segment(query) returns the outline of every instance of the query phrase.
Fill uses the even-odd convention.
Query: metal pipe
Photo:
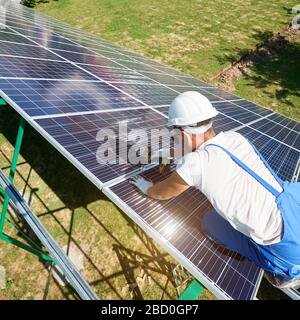
[[[21,119],[19,125],[16,141],[12,160],[11,165],[9,176],[9,182],[13,182],[16,170],[17,164],[18,159],[23,139],[26,121],[22,118]],[[3,232],[7,211],[9,204],[9,198],[7,194],[5,194],[4,199],[0,220],[0,234],[4,233]]]

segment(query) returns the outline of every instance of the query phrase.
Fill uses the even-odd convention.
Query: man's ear
[[[189,134],[184,131],[182,133],[183,141],[184,151],[184,155],[189,153],[193,151],[194,145],[193,135]]]
[[[196,141],[197,147],[203,144],[205,140],[205,134],[200,134],[202,135],[197,135],[197,137]]]

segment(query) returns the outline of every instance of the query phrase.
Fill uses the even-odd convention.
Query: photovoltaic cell
[[[293,120],[285,117],[279,114],[273,114],[268,118],[269,120],[274,122],[274,123],[278,124],[298,133],[300,132],[300,123]]]
[[[138,99],[144,103],[151,106],[160,105],[170,104],[174,98],[178,95],[178,93],[166,87],[159,84],[155,85],[139,84],[127,84],[124,83],[120,84],[113,84],[117,87],[128,93],[132,96]]]
[[[87,54],[83,54],[75,52],[57,50],[53,50],[53,52],[54,52],[66,59],[72,62],[79,63],[95,65],[101,65],[109,67],[123,68],[121,67],[123,66],[99,55]]]
[[[251,127],[267,135],[287,144],[288,145],[300,150],[300,132],[294,131],[289,128],[268,119],[264,119],[264,120],[259,121],[251,125]]]
[[[102,46],[104,47],[102,49],[94,47],[95,48],[89,48],[90,52],[91,50],[96,54],[97,54],[101,55],[110,59],[127,59],[130,61],[132,61],[130,57],[120,52],[112,51],[111,48],[106,47]]]
[[[112,59],[113,61],[119,65],[135,70],[142,73],[143,71],[157,73],[164,73],[160,70],[157,70],[157,69],[151,66],[144,63],[140,63],[136,61],[132,61],[121,59]]]
[[[93,55],[93,52],[90,50],[80,45],[75,44],[75,43],[71,45],[69,44],[67,44],[55,42],[55,44],[60,44],[60,47],[56,48],[53,48],[54,45],[53,44],[47,47],[54,50],[59,54],[63,54],[65,52],[73,53],[84,55]]]
[[[89,49],[90,50],[95,50],[95,51],[99,50],[100,52],[104,51],[106,52],[110,52],[116,54],[121,54],[123,53],[118,50],[118,52],[115,47],[109,46],[104,42],[100,41],[94,42],[96,41],[87,41],[85,38],[81,37],[68,37],[68,39],[70,39],[72,41],[73,45],[79,45]]]
[[[225,92],[225,91],[218,88],[206,88],[205,90],[210,93],[221,98],[225,100],[231,100],[240,99],[240,98],[229,93]]]
[[[273,111],[266,108],[262,107],[247,100],[243,100],[245,99],[238,101],[233,102],[235,103],[235,104],[244,108],[255,113],[260,115],[261,116],[265,116],[270,114],[274,112]]]
[[[89,54],[93,54],[91,50],[97,50],[97,47],[107,50],[106,52],[110,52],[108,53],[114,54],[114,52],[108,48],[98,45],[94,45],[94,49],[93,47],[89,46],[89,50],[83,48],[84,44],[85,43],[73,43],[70,41],[67,43],[65,42],[65,38],[61,37],[60,38],[56,37],[56,40],[50,41],[49,39],[47,42],[46,47],[51,49],[58,50],[63,50],[73,52]],[[36,41],[34,38],[32,40]]]
[[[264,157],[268,162],[274,171],[278,174],[280,178],[287,181],[291,181],[298,161],[300,156],[300,151],[295,150],[277,141],[262,133],[260,133],[248,127],[246,127],[237,131],[245,137],[258,148]]]
[[[75,51],[73,47],[78,47],[78,45],[62,36],[51,31],[43,30],[44,31],[40,33],[28,32],[28,34],[24,34],[26,37],[36,42],[40,45],[44,46],[48,48],[56,49],[54,44],[57,44],[57,46],[61,45],[65,45],[69,48]],[[20,30],[17,31],[20,32]]]
[[[15,43],[26,44],[32,44],[32,42],[21,36],[11,32],[4,32],[1,28],[0,31],[0,41],[17,42]]]
[[[226,101],[218,103],[213,103],[213,106],[220,112],[234,119],[235,119],[241,123],[245,124],[260,119],[261,117],[260,115],[253,112],[237,105],[235,102],[231,102]]]
[[[87,65],[81,64],[81,67],[96,75],[102,79],[111,83],[117,82],[121,83],[121,82],[129,84],[130,83],[142,84],[145,83],[151,83],[156,84],[152,80],[147,78],[140,74],[132,70],[123,68],[112,68],[102,65]]]
[[[7,16],[5,20],[5,26],[8,27],[12,28],[17,31],[23,34],[23,33],[27,34],[27,32],[40,33],[44,31],[44,27],[41,25],[37,25],[33,23],[35,22],[29,21],[27,22],[23,21],[23,22],[17,19]],[[6,29],[10,30],[9,28]]]
[[[61,58],[60,58],[46,50],[38,46],[19,43],[0,42],[0,55],[10,55],[17,56],[25,58],[27,57],[32,58],[38,57],[41,59],[46,59],[61,60]]]
[[[151,78],[153,80],[161,83],[167,85],[175,85],[190,86],[192,85],[188,84],[176,77],[171,75],[163,74],[156,72],[151,72],[141,71],[141,73],[147,77]]]
[[[61,61],[57,61],[36,59],[32,59],[17,57],[0,56],[0,78],[28,78],[63,79],[86,80],[97,80],[97,79],[84,71],[81,70],[71,64]]]
[[[58,114],[74,112],[78,112],[93,111],[124,108],[135,108],[141,106],[136,101],[105,83],[100,82],[74,81],[67,81],[63,80],[59,81],[43,80],[29,80],[9,79],[11,80],[0,79],[0,88],[24,110],[29,116],[37,116]]]
[[[182,80],[189,84],[200,87],[212,87],[212,86],[202,81],[195,78],[194,78],[187,76],[180,75],[180,76],[178,75],[177,77]]]
[[[177,94],[179,94],[188,91],[196,91],[202,94],[203,95],[212,102],[220,101],[224,100],[223,98],[212,93],[203,88],[191,86],[190,87],[184,86],[174,86],[168,85],[169,88],[177,92]]]
[[[75,45],[75,42],[72,46],[68,45],[69,47],[56,48],[54,49],[56,53],[67,56],[68,54],[73,53],[79,54],[83,56],[88,55],[94,55],[110,59],[115,58],[126,58],[126,56],[119,54],[114,52],[109,49],[105,50],[101,50],[93,48],[84,47],[83,45]],[[79,58],[75,58],[75,62],[79,62],[80,63],[82,61],[78,61]],[[70,60],[74,59],[72,54],[71,56],[70,54]],[[116,57],[113,56],[115,55]]]

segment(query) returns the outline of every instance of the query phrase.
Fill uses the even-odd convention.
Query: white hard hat
[[[181,126],[192,125],[215,117],[219,112],[214,108],[209,100],[204,96],[200,93],[195,91],[188,91],[183,93],[182,93],[174,99],[169,108],[168,119],[168,126]]]

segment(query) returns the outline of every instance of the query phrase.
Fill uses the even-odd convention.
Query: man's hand
[[[132,177],[130,181],[131,184],[137,187],[140,191],[146,195],[148,195],[148,191],[153,185],[153,183],[152,182],[145,179],[142,176],[138,175],[133,177]]]

